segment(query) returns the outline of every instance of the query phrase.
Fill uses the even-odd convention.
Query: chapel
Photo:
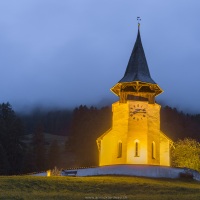
[[[112,127],[104,133],[96,140],[99,152],[99,166],[123,164],[136,164],[153,165],[170,166],[170,146],[173,141],[160,130],[160,112],[161,106],[155,102],[155,97],[163,92],[163,91],[155,81],[151,77],[141,40],[140,31],[140,25],[138,22],[138,31],[136,41],[133,49],[124,75],[111,89],[112,92],[119,97],[119,101],[112,104]]]

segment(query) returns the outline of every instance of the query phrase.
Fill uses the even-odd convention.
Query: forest
[[[48,110],[36,109],[28,114],[18,113],[14,111],[9,103],[2,103],[0,106],[0,175],[7,175],[27,174],[31,173],[45,171],[49,169],[53,169],[56,165],[60,169],[64,169],[76,167],[83,167],[98,166],[98,152],[96,143],[96,139],[107,130],[111,127],[112,119],[112,111],[110,106],[99,108],[82,105],[74,109],[56,109]],[[184,113],[168,106],[164,106],[161,110],[161,130],[174,141],[185,138],[192,138],[200,142],[200,114],[195,114],[195,115]]]

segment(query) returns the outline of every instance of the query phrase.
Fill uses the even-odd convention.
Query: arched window
[[[122,142],[120,140],[118,143],[118,154],[117,158],[121,158],[122,156]]]
[[[152,143],[152,159],[155,159],[156,157],[156,148],[154,140]]]
[[[135,142],[135,157],[139,157],[139,141],[137,139]]]

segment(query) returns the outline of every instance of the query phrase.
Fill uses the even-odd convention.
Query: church
[[[111,88],[112,92],[119,97],[119,101],[112,104],[112,127],[104,133],[96,140],[99,152],[99,166],[125,164],[159,165],[162,166],[170,166],[170,145],[172,144],[172,140],[163,133],[160,129],[160,112],[161,106],[155,102],[155,97],[163,92],[163,91],[155,81],[151,77],[141,40],[140,31],[140,24],[138,24],[138,32],[135,44],[133,49],[124,75],[121,80]]]

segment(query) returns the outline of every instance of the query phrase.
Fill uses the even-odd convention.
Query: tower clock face
[[[130,105],[129,115],[132,119],[137,121],[142,120],[145,118],[146,118],[146,109],[144,105],[136,104],[132,105]]]

